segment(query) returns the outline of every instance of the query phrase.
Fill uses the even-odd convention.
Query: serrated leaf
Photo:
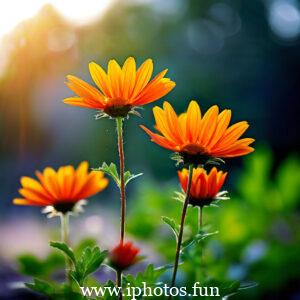
[[[110,165],[104,162],[100,168],[96,169],[93,170],[98,171],[102,171],[108,175],[111,176],[118,186],[120,186],[120,180],[119,175],[117,170],[117,166],[113,163],[110,163]]]
[[[124,174],[124,178],[125,186],[132,180],[143,175],[143,173],[135,174],[131,174],[130,171],[126,171]]]
[[[58,249],[63,252],[70,258],[74,265],[76,264],[76,259],[72,249],[66,244],[61,242],[55,242],[51,241],[50,244],[51,247]]]
[[[176,238],[176,240],[178,239],[179,231],[179,227],[174,220],[168,217],[164,216],[162,216],[162,218],[163,222],[167,224],[172,230]]]
[[[96,271],[100,266],[106,257],[108,253],[107,251],[100,251],[99,246],[98,248],[97,246],[93,248],[89,247],[85,248],[81,256],[77,261],[75,265],[75,270],[71,271],[70,273],[72,277],[73,278],[80,284],[82,285],[85,280],[88,276]]]
[[[98,171],[102,171],[106,173],[107,175],[111,176],[116,183],[119,188],[121,184],[120,175],[119,175],[117,166],[113,163],[110,163],[110,165],[108,165],[104,162],[100,168],[94,170]],[[124,174],[124,180],[125,186],[132,180],[142,175],[143,175],[143,173],[135,174],[131,174],[131,172],[130,171],[126,171]]]

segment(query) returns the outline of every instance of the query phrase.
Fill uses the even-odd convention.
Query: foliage
[[[300,263],[299,256],[300,247],[299,241],[300,233],[298,224],[299,218],[297,211],[299,204],[298,191],[300,187],[300,162],[298,157],[293,155],[274,166],[271,152],[267,147],[262,147],[246,159],[242,174],[234,173],[230,179],[236,188],[230,195],[232,200],[219,203],[220,208],[210,207],[204,209],[204,221],[207,233],[217,234],[201,241],[204,245],[203,258],[205,262],[205,269],[208,275],[223,282],[227,280],[237,280],[242,282],[251,280],[260,284],[249,292],[243,292],[242,296],[246,299],[259,298],[265,293],[273,293],[274,286],[279,288],[300,277],[300,268],[286,268],[286,266],[295,266]],[[168,262],[173,260],[175,252],[174,247],[175,241],[161,221],[160,216],[166,215],[165,221],[172,230],[176,229],[179,223],[180,203],[172,198],[172,194],[176,186],[172,184],[163,187],[157,188],[157,182],[148,183],[139,185],[139,190],[130,210],[129,222],[127,228],[134,235],[145,242],[155,239],[156,243],[152,244],[160,255],[162,259]],[[183,251],[184,264],[180,266],[179,281],[181,285],[191,285],[199,276],[195,270],[195,266],[201,263],[195,241],[192,237],[197,236],[197,226],[198,210],[189,206],[186,222],[184,245],[192,244]],[[142,218],[143,226],[138,225]],[[207,224],[211,224],[211,228],[207,228]],[[281,276],[274,276],[275,272]]]
[[[110,163],[110,165],[104,162],[100,168],[94,170],[98,171],[102,171],[111,176],[119,188],[120,188],[121,183],[119,174],[118,173],[117,167],[114,163]],[[137,174],[131,174],[131,172],[130,171],[126,171],[125,173],[124,171],[124,178],[125,186],[132,180],[144,174],[141,173]]]
[[[56,248],[62,251],[71,261],[73,265],[73,269],[72,267],[69,275],[74,279],[79,286],[83,286],[85,281],[88,276],[96,271],[100,266],[103,262],[106,257],[108,252],[106,250],[102,251],[96,246],[92,248],[88,246],[83,251],[80,257],[76,258],[73,250],[64,243],[58,242],[50,242],[51,247]]]

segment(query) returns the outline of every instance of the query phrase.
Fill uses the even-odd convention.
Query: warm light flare
[[[88,23],[94,20],[101,15],[112,1],[113,0],[89,0],[83,1],[63,0],[28,0],[24,1],[16,0],[12,0],[2,3],[0,11],[0,38],[4,35],[10,32],[16,26],[22,21],[35,15],[43,6],[48,4],[52,5],[65,17],[69,20],[80,24],[84,23]]]

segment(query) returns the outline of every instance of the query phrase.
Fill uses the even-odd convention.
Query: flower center
[[[197,198],[192,196],[192,197],[189,198],[189,204],[193,206],[203,207],[204,206],[208,206],[212,203],[214,199],[212,198]]]
[[[180,152],[180,154],[183,160],[184,164],[192,164],[196,166],[203,165],[205,165],[209,159],[210,157],[205,148],[202,147],[196,144],[189,144],[185,146],[184,146]]]
[[[59,202],[61,203],[57,203],[52,206],[56,209],[55,210],[64,214],[68,212],[74,211],[73,210],[73,209],[75,205],[75,203],[69,202]]]
[[[206,154],[206,152],[205,148],[200,146],[196,144],[189,144],[185,145],[182,149],[182,152],[185,152],[190,154],[191,155],[202,155]]]
[[[121,100],[117,101],[114,101],[114,104],[110,106],[107,106],[104,110],[105,113],[110,116],[114,118],[119,117],[126,117],[132,108],[132,106],[130,105],[120,105],[116,103],[120,102],[121,104]]]

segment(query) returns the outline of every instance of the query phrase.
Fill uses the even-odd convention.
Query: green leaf
[[[206,233],[202,231],[199,231],[199,233],[187,240],[182,243],[182,251],[186,250],[189,247],[196,243],[198,243],[206,238],[219,233],[218,231],[213,232],[209,233]]]
[[[154,286],[158,284],[159,284],[158,280],[171,266],[168,265],[155,268],[153,264],[149,264],[146,268],[144,272],[140,272],[134,277],[133,275],[129,274],[124,276],[123,279],[123,283],[125,287],[129,282],[131,286],[140,287],[143,285],[143,282],[147,282],[147,286]]]
[[[130,171],[126,171],[124,174],[124,178],[125,186],[132,180],[143,175],[143,173],[135,174],[131,174]]]
[[[108,165],[104,162],[100,168],[96,169],[93,170],[98,171],[102,171],[106,173],[107,175],[111,176],[116,183],[119,188],[121,184],[121,182],[117,167],[114,163],[110,163],[110,165]],[[130,171],[126,171],[124,174],[124,180],[125,186],[132,180],[142,175],[143,175],[143,173],[135,174],[131,174],[131,172]]]
[[[176,238],[177,239],[178,239],[179,231],[179,225],[177,225],[175,221],[173,221],[175,220],[168,217],[164,216],[163,215],[162,219],[171,229],[173,232]]]
[[[26,286],[32,290],[39,293],[49,296],[53,296],[55,292],[55,290],[54,286],[47,282],[39,279],[34,279],[34,282],[32,283],[25,283]]]
[[[96,171],[101,171],[112,177],[114,181],[115,181],[118,186],[120,186],[120,180],[116,165],[114,163],[110,163],[110,165],[104,162],[101,167],[97,168],[99,169],[93,169]]]
[[[186,195],[182,192],[175,191],[175,194],[174,199],[180,201],[180,202],[184,202],[185,200]]]
[[[104,260],[107,256],[108,252],[106,251],[100,251],[99,247],[93,247],[95,248],[88,247],[86,248],[85,248],[81,256],[77,261],[75,265],[75,270],[71,271],[70,274],[80,285],[82,285],[87,277],[88,276],[96,271],[100,266]]]
[[[34,277],[40,277],[45,278],[47,277],[58,268],[64,266],[65,260],[59,253],[53,252],[48,255],[45,259],[41,259],[31,254],[26,254],[20,255],[17,259],[19,266],[19,271],[20,273]]]
[[[50,244],[51,247],[61,250],[63,252],[70,258],[74,265],[76,265],[76,259],[72,249],[66,244],[61,242],[55,242],[51,241]]]

